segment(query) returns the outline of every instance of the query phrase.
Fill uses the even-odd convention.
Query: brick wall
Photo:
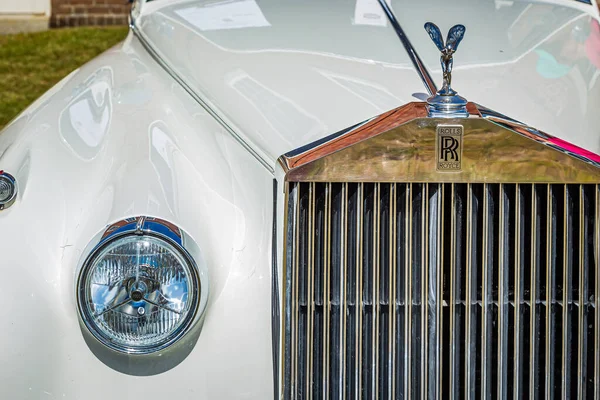
[[[51,27],[79,26],[90,25],[126,25],[128,21],[128,17],[130,6],[127,0],[51,0],[52,12],[50,23]]]

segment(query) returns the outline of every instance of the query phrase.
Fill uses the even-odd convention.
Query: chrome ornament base
[[[434,118],[467,118],[469,114],[466,107],[467,105],[467,100],[459,95],[451,89],[450,90],[452,94],[443,94],[441,89],[436,95],[432,96],[427,99],[428,107],[428,116]]]

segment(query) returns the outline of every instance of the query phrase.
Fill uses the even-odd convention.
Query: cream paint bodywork
[[[177,74],[194,90],[248,143],[272,164],[282,154],[408,102],[427,99],[428,95],[395,31],[377,7],[368,7],[378,0],[336,1],[305,1],[294,6],[278,1],[237,0],[232,3],[207,0],[182,0],[171,2],[150,2],[136,23],[145,38]],[[439,86],[442,77],[438,51],[423,28],[424,22],[431,21],[439,25],[445,34],[453,24],[465,24],[467,31],[454,58],[453,87],[467,99],[594,152],[600,152],[600,60],[597,66],[588,61],[584,48],[576,43],[574,29],[589,30],[593,20],[598,21],[597,9],[575,1],[507,1],[437,0],[422,2],[391,0],[390,4],[401,26]],[[571,68],[559,78],[544,78],[537,69],[542,50]],[[254,19],[237,20],[230,4],[254,4]]]
[[[273,177],[279,181],[278,204],[279,256],[283,224],[282,172],[275,164],[280,155],[393,108],[428,95],[394,31],[372,0],[342,3],[318,1],[297,3],[257,2],[159,1],[147,3],[137,24],[140,35],[194,93],[195,99],[154,60],[135,36],[69,75],[28,109],[0,134],[0,167],[17,177],[20,193],[14,206],[0,213],[1,292],[5,301],[0,311],[0,339],[4,344],[1,360],[0,398],[21,399],[59,398],[76,399],[136,398],[263,399],[273,398],[273,363],[271,326]],[[125,375],[105,365],[93,355],[82,338],[75,303],[76,266],[88,242],[109,223],[134,215],[153,215],[176,223],[195,239],[207,263],[211,289],[205,324],[194,350],[181,364],[161,374],[146,377]],[[535,49],[553,40],[552,50],[570,42],[571,24],[594,19],[580,5],[558,6],[558,20],[546,27],[532,23],[548,13],[548,4],[537,2],[454,2],[452,7],[440,0],[429,6],[391,1],[397,17],[438,83],[441,78],[436,50],[421,26],[429,19],[446,30],[453,22],[467,25],[467,35],[456,56],[454,86],[463,96],[598,153],[600,148],[599,113],[600,78],[582,58],[566,75],[551,83],[535,79]],[[566,95],[555,98],[546,96],[545,88],[558,86]],[[195,100],[199,99],[211,108],[212,115]],[[536,39],[523,46],[524,36]]]
[[[132,35],[125,42],[69,75],[28,109],[0,135],[0,168],[14,174],[20,186],[16,205],[0,213],[0,291],[4,299],[0,312],[0,340],[3,344],[0,359],[0,399],[109,399],[113,398],[170,399],[266,399],[273,396],[271,337],[271,272],[270,253],[272,218],[273,176],[160,68]],[[158,216],[176,224],[192,235],[206,259],[210,284],[210,296],[202,332],[191,354],[174,368],[155,376],[131,376],[118,372],[98,360],[84,342],[78,320],[75,295],[76,268],[82,252],[92,238],[109,223],[134,215]]]

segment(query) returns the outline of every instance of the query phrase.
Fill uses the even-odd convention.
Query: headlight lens
[[[3,171],[0,171],[0,210],[10,207],[14,203],[16,196],[16,189],[15,178],[11,175]]]
[[[159,235],[131,233],[106,242],[96,249],[85,262],[79,280],[79,307],[84,323],[96,338],[106,345],[118,351],[129,353],[147,353],[159,350],[173,343],[183,335],[193,319],[198,307],[200,286],[197,272],[191,258],[177,245]]]

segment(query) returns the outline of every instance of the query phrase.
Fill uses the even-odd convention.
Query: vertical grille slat
[[[389,318],[390,320],[388,353],[389,361],[388,387],[389,387],[388,399],[392,399],[394,394],[396,393],[398,368],[397,365],[398,361],[397,352],[398,344],[396,339],[399,335],[399,331],[397,330],[398,318],[397,314],[398,310],[398,306],[397,295],[398,291],[397,250],[397,233],[396,229],[397,223],[397,184],[393,183],[390,188],[389,221],[389,260],[388,260],[390,268],[389,274],[390,280],[388,284],[390,289],[389,298]]]
[[[379,297],[380,289],[380,234],[381,212],[380,201],[381,195],[379,182],[374,186],[373,205],[373,254],[372,258],[373,266],[372,277],[371,277],[373,288],[371,298],[371,317],[372,323],[370,352],[371,350],[370,365],[371,373],[369,385],[370,389],[368,398],[378,398],[378,381],[380,369],[379,360],[379,344],[380,340],[379,333],[379,321],[381,314],[383,304]]]
[[[449,399],[600,398],[600,275],[597,270],[600,253],[600,187],[592,184],[509,184],[289,182],[286,186],[285,283],[282,376],[282,399]]]
[[[292,315],[297,315],[296,311],[297,301],[295,286],[297,279],[293,276],[297,269],[297,233],[298,229],[297,214],[299,208],[298,193],[298,184],[291,183],[288,193],[288,203],[286,209],[286,219],[290,227],[286,233],[285,248],[286,248],[285,263],[287,267],[285,270],[285,284],[286,288],[289,292],[285,299],[286,322],[284,332],[285,335],[284,340],[285,368],[283,372],[283,393],[285,398],[292,398],[295,388],[292,384],[295,376],[294,362],[296,358],[294,355],[295,351],[295,345],[297,342],[294,328],[297,325],[290,320]]]
[[[553,205],[551,185],[547,185],[546,212],[546,258],[547,260],[545,270],[545,286],[546,290],[545,295],[545,299],[548,305],[545,310],[545,372],[544,389],[545,397],[549,398],[553,390],[553,374],[554,364],[552,343],[553,345],[553,337],[552,314],[551,306],[553,298],[553,281],[552,277],[555,266],[554,260],[552,255],[554,250],[553,236],[555,238],[555,233],[553,230]]]
[[[320,364],[321,362],[321,371],[322,379],[319,380],[320,386],[319,394],[325,399],[329,399],[329,393],[327,389],[330,381],[330,364],[329,349],[331,330],[331,319],[332,309],[336,307],[336,303],[331,301],[330,295],[331,271],[331,207],[332,183],[327,183],[325,189],[324,210],[323,221],[324,219],[323,236],[324,240],[323,245],[323,274],[322,289],[323,293],[322,298],[323,319],[322,323],[323,329],[323,337],[321,341],[322,350]]]
[[[421,236],[420,245],[420,264],[419,268],[421,275],[420,279],[421,287],[419,293],[419,300],[417,306],[420,312],[420,360],[419,368],[420,378],[420,386],[419,390],[421,399],[427,398],[428,392],[428,345],[429,333],[428,329],[429,321],[428,303],[429,293],[429,260],[428,256],[429,226],[429,192],[428,194],[429,185],[424,184],[420,184],[421,196],[421,223],[419,231]]]
[[[362,388],[363,384],[362,367],[363,349],[362,345],[364,340],[363,332],[364,328],[364,320],[363,313],[364,309],[363,298],[363,287],[370,282],[363,282],[363,251],[364,243],[363,239],[364,229],[364,184],[360,183],[357,190],[357,229],[356,244],[357,248],[356,299],[357,316],[356,331],[356,350],[357,356],[355,366],[357,386],[356,391],[357,396],[362,396],[364,392]]]
[[[522,377],[525,366],[523,362],[524,336],[524,331],[522,318],[524,311],[522,306],[524,299],[524,290],[525,236],[524,232],[526,215],[523,213],[525,200],[523,191],[521,185],[517,184],[515,190],[515,206],[516,210],[515,215],[515,258],[514,299],[514,335],[513,358],[514,367],[513,372],[513,399],[521,399],[523,395],[523,381]]]
[[[577,399],[583,399],[584,392],[585,370],[583,353],[585,346],[585,315],[584,311],[585,277],[585,246],[586,242],[585,229],[585,201],[584,186],[578,186],[579,196],[579,224],[578,269],[578,294],[579,294],[577,306],[578,312],[578,326],[577,361]]]
[[[411,335],[412,307],[412,242],[412,209],[411,204],[412,188],[412,184],[408,184],[404,188],[403,204],[399,204],[399,210],[402,214],[398,221],[404,221],[404,226],[399,226],[398,232],[402,234],[402,241],[399,240],[397,247],[399,252],[402,252],[403,257],[398,259],[403,266],[404,274],[399,273],[398,276],[403,276],[404,280],[397,298],[403,310],[403,337],[398,339],[398,343],[402,345],[397,352],[399,364],[403,366],[403,373],[398,375],[402,384],[397,387],[401,387],[404,398],[409,399],[411,396],[411,371],[410,364],[412,357]]]
[[[358,320],[358,310],[357,297],[358,289],[357,285],[359,280],[357,276],[359,272],[358,266],[359,252],[359,219],[358,215],[359,205],[359,200],[358,186],[354,184],[346,185],[347,208],[345,212],[346,214],[347,232],[346,237],[346,262],[345,266],[346,270],[345,277],[346,281],[345,302],[345,310],[344,314],[345,322],[344,348],[345,360],[345,366],[344,371],[345,375],[344,392],[346,398],[355,398],[357,395],[357,368],[356,363],[358,359],[358,354],[357,349],[358,341],[356,336]]]
[[[594,400],[600,400],[600,273],[596,268],[595,275],[594,305],[595,319],[594,327],[595,331],[594,342],[595,346],[594,369]],[[594,232],[594,258],[597,266],[600,261],[600,186],[597,186],[594,191],[595,217]]]
[[[466,324],[465,349],[464,347],[466,361],[465,368],[465,398],[474,400],[476,392],[475,383],[476,385],[476,361],[478,352],[476,348],[476,323],[474,301],[477,282],[476,274],[476,268],[474,268],[474,253],[476,256],[476,245],[475,241],[477,236],[477,202],[474,204],[474,195],[471,183],[467,184],[466,239],[466,263],[465,267],[466,281],[466,307],[465,318]]]
[[[444,257],[442,243],[442,239],[444,223],[444,217],[443,213],[444,205],[444,186],[440,184],[434,186],[435,191],[430,202],[430,247],[429,251],[430,269],[430,286],[428,298],[428,305],[430,312],[430,336],[429,353],[430,357],[429,366],[429,380],[433,382],[429,387],[429,398],[439,399],[441,395],[442,377],[442,332],[441,334],[443,315],[443,267]]]
[[[301,207],[306,197],[301,191],[301,185],[297,185],[297,204],[295,208],[296,212],[295,243],[297,243],[294,253],[295,261],[294,265],[295,269],[293,273],[295,278],[294,287],[294,304],[295,312],[293,316],[295,318],[293,343],[294,349],[294,379],[292,385],[292,392],[302,398],[303,388],[303,377],[302,379],[304,354],[303,349],[304,341],[299,339],[301,336],[300,331],[304,326],[305,322],[306,310],[301,306],[306,305],[305,295],[300,293],[304,288],[305,279],[303,279],[306,270],[305,265],[300,263],[304,261],[305,255],[304,248],[306,245],[304,235],[307,230],[306,223],[306,207]],[[303,331],[302,336],[306,336]]]
[[[498,342],[497,359],[498,363],[497,386],[497,398],[503,400],[507,398],[508,366],[508,332],[509,286],[508,279],[510,271],[504,269],[510,265],[510,251],[504,247],[509,243],[510,237],[509,233],[510,225],[510,200],[505,187],[502,183],[499,188],[498,221],[497,235],[498,239],[498,266],[497,270],[498,276]]]
[[[330,244],[330,263],[329,280],[327,286],[330,291],[330,313],[328,321],[329,325],[329,339],[325,353],[331,356],[324,358],[328,364],[327,375],[324,380],[324,385],[327,399],[339,399],[342,392],[341,386],[343,381],[342,368],[343,363],[341,347],[342,343],[343,312],[344,308],[343,293],[345,271],[344,270],[344,257],[343,253],[345,233],[344,212],[345,203],[344,198],[345,191],[342,184],[332,184],[330,188],[329,218]]]
[[[308,212],[307,223],[308,227],[307,231],[308,235],[307,240],[307,252],[306,261],[307,265],[306,269],[307,273],[305,284],[306,288],[305,298],[307,319],[306,320],[306,327],[305,334],[307,338],[306,348],[304,350],[305,363],[303,367],[304,389],[308,399],[312,399],[312,386],[313,378],[311,372],[312,372],[314,333],[313,327],[314,317],[313,308],[314,310],[314,262],[315,218],[315,183],[309,184],[308,199]]]
[[[410,365],[410,378],[408,382],[411,387],[411,394],[410,398],[422,398],[422,388],[423,376],[421,368],[423,365],[423,342],[427,337],[423,334],[422,313],[422,278],[424,273],[423,256],[422,248],[423,244],[423,193],[421,184],[412,184],[411,199],[410,198],[412,220],[410,236],[412,245],[410,246],[412,262],[406,267],[412,269],[410,285],[411,300],[408,304],[411,310],[410,315],[411,320],[410,325],[411,329],[410,333],[411,355],[409,359]]]
[[[482,275],[482,293],[481,297],[482,319],[481,327],[482,331],[481,346],[481,356],[482,360],[481,375],[481,398],[489,398],[491,395],[491,385],[489,372],[491,372],[492,366],[490,353],[492,346],[491,347],[492,323],[490,313],[490,307],[492,303],[491,295],[492,289],[493,260],[491,255],[493,238],[491,233],[493,206],[490,185],[484,183],[483,187],[482,234],[482,261],[481,265]]]
[[[591,218],[591,213],[595,211],[595,191],[593,187],[585,187],[584,191],[586,199],[584,212],[585,232],[583,237],[586,238],[584,262],[585,275],[584,280],[585,289],[584,300],[584,321],[580,326],[585,328],[585,346],[583,350],[583,356],[586,362],[583,366],[584,382],[584,397],[590,399],[594,398],[595,369],[595,325],[597,310],[595,302],[595,283],[597,278],[598,270],[585,268],[585,266],[595,261],[598,266],[595,248],[596,245],[595,232],[597,232],[595,218]]]
[[[563,262],[562,281],[563,285],[562,310],[562,324],[563,328],[562,333],[562,374],[561,378],[562,386],[562,397],[566,398],[571,396],[570,389],[570,379],[569,370],[571,361],[570,346],[569,316],[568,307],[570,300],[570,285],[571,287],[570,275],[572,268],[572,250],[571,246],[572,226],[572,213],[573,213],[571,200],[567,185],[564,185],[564,208],[565,206],[563,225],[564,232],[563,247]]]
[[[536,386],[536,376],[538,360],[536,356],[536,340],[537,330],[536,309],[535,305],[537,300],[539,255],[538,251],[539,247],[538,222],[538,203],[536,193],[535,186],[532,186],[530,204],[531,210],[530,252],[530,263],[529,267],[530,272],[529,283],[529,344],[528,348],[529,356],[529,384],[528,393],[531,400],[535,400]]]
[[[450,283],[449,304],[449,366],[448,370],[449,374],[448,378],[450,391],[449,396],[452,399],[458,399],[462,398],[461,391],[461,381],[462,359],[460,355],[462,347],[464,312],[464,304],[461,300],[463,291],[460,290],[462,281],[460,271],[456,266],[462,263],[462,253],[461,248],[465,249],[460,238],[463,227],[461,215],[465,215],[464,204],[464,196],[461,196],[454,185],[451,185],[451,209],[450,218],[451,224],[449,258],[449,279]]]
[[[349,398],[349,390],[351,377],[348,370],[351,361],[349,357],[351,353],[348,338],[348,334],[352,332],[352,320],[350,317],[350,298],[351,294],[350,287],[353,274],[351,266],[352,242],[351,231],[352,225],[349,213],[351,206],[349,192],[349,185],[345,182],[343,188],[341,211],[342,219],[342,247],[341,252],[343,260],[341,268],[342,270],[341,278],[342,282],[341,287],[341,297],[343,300],[343,307],[341,313],[342,322],[340,335],[342,343],[340,348],[341,370],[342,377],[341,380],[341,391],[342,397]]]

